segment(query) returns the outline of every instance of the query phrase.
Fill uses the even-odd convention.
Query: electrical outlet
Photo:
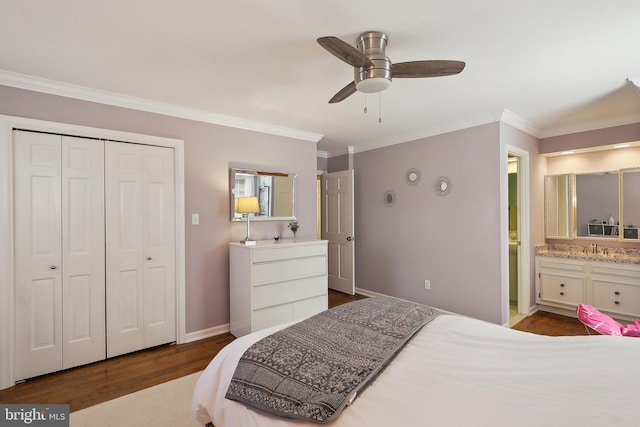
[[[192,214],[192,225],[199,225],[199,214]]]
[[[429,290],[431,286],[430,281],[425,279],[424,282],[424,288],[428,290]]]

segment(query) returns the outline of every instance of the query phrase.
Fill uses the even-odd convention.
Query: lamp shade
[[[260,212],[259,202],[257,197],[239,197],[235,199],[236,203],[236,212],[241,214],[258,213]]]

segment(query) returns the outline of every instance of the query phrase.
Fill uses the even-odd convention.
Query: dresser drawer
[[[252,293],[253,300],[252,305],[255,309],[260,309],[266,307],[295,301],[323,295],[326,300],[327,291],[327,279],[325,275],[301,279],[258,286],[254,287]]]
[[[325,293],[325,295],[315,297],[298,301],[293,304],[293,312],[294,320],[301,320],[312,316],[328,309],[328,297]]]
[[[257,286],[272,283],[294,280],[307,277],[326,275],[326,256],[318,256],[302,258],[292,258],[283,260],[253,264],[253,270],[252,285]]]
[[[636,317],[640,316],[640,286],[634,285],[616,283],[592,280],[593,305],[599,309],[610,312]]]
[[[251,332],[253,332],[273,326],[285,323],[291,322],[294,320],[293,313],[293,304],[291,303],[268,307],[253,311],[252,318],[252,325]]]
[[[253,251],[252,258],[253,263],[257,263],[305,257],[323,255],[326,253],[326,244],[314,244],[312,245],[300,245],[293,247],[289,246],[273,247],[261,249],[263,248],[260,248]]]
[[[281,324],[305,319],[321,312],[328,308],[328,303],[327,294],[280,305],[262,308],[254,311],[252,318],[253,320],[252,331],[254,331]]]
[[[541,276],[541,300],[571,305],[576,306],[585,301],[584,286],[584,279],[543,273]]]

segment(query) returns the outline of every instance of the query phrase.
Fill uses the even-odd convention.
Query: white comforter
[[[373,383],[331,425],[335,427],[354,426],[384,427],[395,426],[536,426],[640,426],[640,412],[635,388],[640,387],[640,339],[609,336],[549,337],[520,332],[474,319],[450,315],[441,315],[424,328]],[[237,362],[243,353],[254,342],[282,327],[262,331],[237,339],[219,352],[196,383],[192,404],[193,419],[201,425],[213,420],[215,427],[276,427],[309,426],[316,424],[277,418],[249,409],[242,404],[224,398]]]

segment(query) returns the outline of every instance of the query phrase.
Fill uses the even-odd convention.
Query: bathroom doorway
[[[509,326],[513,326],[528,315],[529,311],[530,293],[529,263],[530,255],[528,251],[529,246],[529,179],[528,152],[510,146],[507,157],[507,179],[508,197],[507,209],[508,281],[507,300],[509,312]]]

